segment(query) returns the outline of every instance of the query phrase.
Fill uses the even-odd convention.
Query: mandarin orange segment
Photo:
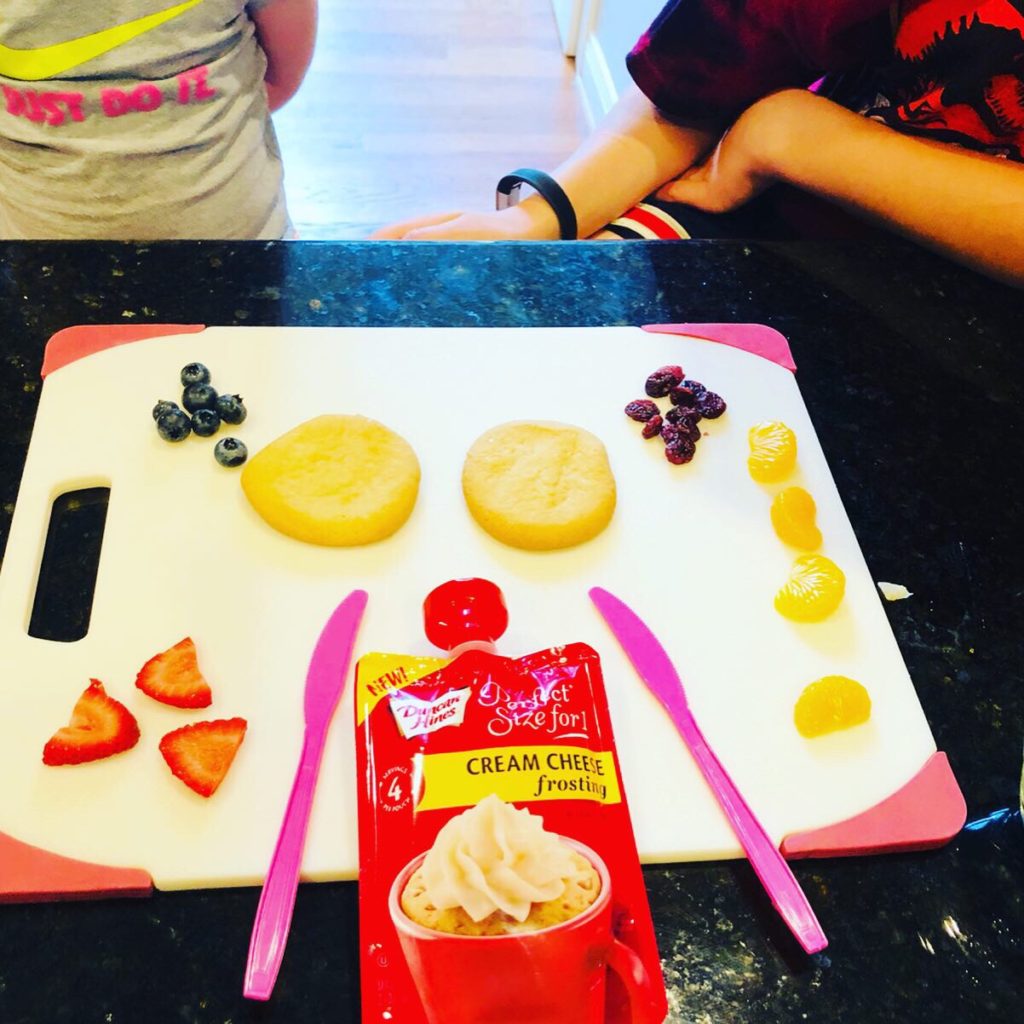
[[[816,506],[813,498],[804,488],[793,486],[780,491],[773,500],[770,511],[772,524],[780,539],[791,546],[806,550],[814,550],[822,544],[822,535],[815,522],[816,514]]]
[[[795,433],[782,422],[776,421],[758,423],[750,429],[748,436],[750,451],[748,459],[748,469],[752,478],[756,481],[763,483],[779,481],[788,475],[795,466],[797,455],[797,443]]]
[[[802,692],[794,707],[794,723],[800,734],[806,738],[812,738],[861,724],[869,719],[871,711],[871,699],[865,687],[853,679],[839,675],[829,675],[809,684]]]
[[[789,580],[776,594],[774,604],[781,615],[793,620],[803,622],[813,622],[822,620],[834,612],[841,602],[845,591],[845,575],[835,563],[822,555],[804,555],[795,560]]]

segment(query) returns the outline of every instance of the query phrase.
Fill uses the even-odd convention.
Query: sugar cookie
[[[469,510],[480,526],[495,538],[511,546],[533,550],[543,550],[570,547],[594,538],[608,525],[616,504],[616,486],[604,446],[598,438],[581,428],[554,422],[512,422],[493,428],[479,437],[467,454],[462,475],[463,490]]]
[[[404,439],[377,421],[353,415],[323,415],[301,424],[266,446],[249,461],[241,475],[242,488],[254,509],[271,526],[289,536],[317,545],[350,546],[375,542],[391,535],[406,522],[419,494],[420,467],[414,451]]]

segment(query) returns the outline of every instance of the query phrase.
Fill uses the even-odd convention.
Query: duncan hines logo
[[[389,697],[390,707],[400,731],[405,739],[434,732],[446,727],[462,725],[471,691],[467,688],[449,691],[434,700],[424,700],[406,692],[394,692]]]

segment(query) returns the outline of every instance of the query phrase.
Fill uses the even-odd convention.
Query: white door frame
[[[572,57],[576,56],[585,19],[589,16],[587,10],[591,0],[551,0],[555,19],[559,34],[563,52],[567,56]]]
[[[618,98],[618,91],[611,73],[607,56],[600,41],[596,28],[601,11],[602,0],[589,0],[577,45],[576,59],[577,71],[577,84],[581,94],[585,118],[590,128],[594,127],[614,105]]]

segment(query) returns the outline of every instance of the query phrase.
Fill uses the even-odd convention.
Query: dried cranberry
[[[641,422],[646,422],[659,413],[658,406],[652,401],[644,399],[645,400],[636,400],[628,403],[624,410],[627,416],[636,421]]]
[[[655,415],[644,424],[642,431],[642,435],[644,439],[649,439],[659,435],[663,427],[663,419],[661,415]]]
[[[676,365],[667,365],[658,369],[648,376],[645,385],[645,393],[651,397],[663,397],[680,384],[684,376],[682,368]]]
[[[671,389],[668,396],[673,406],[686,407],[693,407],[697,401],[697,394],[694,390],[690,389],[687,382],[677,387]]]
[[[721,416],[726,410],[726,403],[718,394],[710,391],[707,391],[698,397],[697,407],[704,417],[710,419],[715,419]]]
[[[680,432],[680,436],[686,438],[695,443],[701,438],[701,431],[695,421],[686,420],[680,422],[678,425]]]
[[[677,440],[670,444],[666,445],[665,452],[665,456],[667,460],[674,464],[684,464],[689,462],[693,459],[696,448],[695,443],[688,438],[680,436]]]
[[[700,420],[700,413],[694,409],[685,409],[681,406],[674,406],[665,414],[665,418],[671,423],[678,423],[680,426],[695,427]]]
[[[687,378],[686,380],[685,387],[697,396],[703,394],[707,389],[702,383],[696,380]]]
[[[662,438],[666,445],[670,445],[676,442],[680,437],[684,436],[680,430],[677,424],[667,422],[663,424],[660,432]]]

